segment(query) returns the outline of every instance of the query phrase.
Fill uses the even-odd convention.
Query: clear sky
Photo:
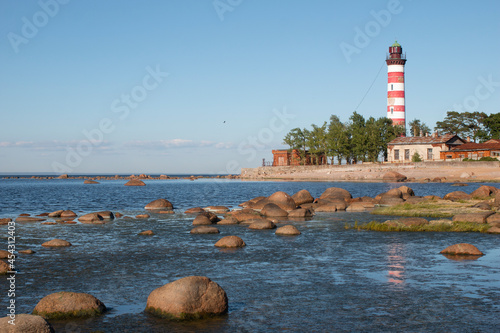
[[[119,173],[238,173],[240,168],[260,166],[263,158],[272,160],[272,148],[283,148],[282,139],[290,129],[324,123],[334,113],[345,122],[374,83],[356,112],[377,118],[386,116],[387,72],[385,57],[389,46],[397,39],[406,54],[406,121],[418,118],[432,128],[450,110],[500,112],[500,2],[496,0],[461,1],[391,0],[338,1],[326,0],[154,0],[144,1],[59,0],[21,1],[0,0],[0,113],[0,172]]]

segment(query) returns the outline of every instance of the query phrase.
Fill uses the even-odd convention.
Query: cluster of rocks
[[[145,311],[161,318],[180,320],[190,320],[225,315],[228,311],[228,298],[224,289],[215,282],[205,276],[188,276],[166,284],[152,291],[147,299]],[[31,314],[16,314],[13,326],[9,321],[14,320],[9,316],[0,319],[0,332],[26,332],[53,333],[54,329],[47,320],[52,320],[82,318],[87,318],[101,315],[107,311],[106,305],[92,294],[62,291],[47,295],[38,302]]]
[[[143,174],[138,175],[122,176],[118,175],[110,176],[97,176],[93,177],[85,176],[70,176],[67,174],[63,174],[57,177],[53,176],[32,176],[28,177],[18,176],[10,176],[0,177],[3,179],[35,179],[40,180],[63,179],[83,179],[85,184],[99,184],[98,180],[130,180],[134,179],[141,180],[141,179],[148,180],[161,180],[182,179],[193,180],[205,178],[214,179],[238,179],[241,177],[238,175],[220,175],[208,176],[206,175],[202,176],[196,175],[198,176],[193,175],[185,177],[162,175],[158,176],[154,176]]]

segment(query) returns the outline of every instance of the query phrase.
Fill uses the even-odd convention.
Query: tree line
[[[320,126],[312,124],[310,129],[293,128],[283,139],[283,143],[289,145],[291,150],[296,149],[299,153],[301,164],[305,164],[307,152],[311,160],[311,164],[320,164],[329,158],[331,164],[337,163],[341,165],[344,160],[347,164],[354,164],[360,162],[376,162],[381,154],[387,161],[387,143],[399,136],[405,131],[403,127],[398,125],[394,126],[391,119],[383,117],[377,119],[370,117],[366,121],[364,117],[354,111],[347,122],[341,122],[340,118],[335,115],[331,115],[329,122],[325,122]]]
[[[349,118],[348,122],[341,122],[338,116],[331,115],[329,122],[325,122],[320,126],[312,124],[310,129],[293,128],[283,139],[283,143],[288,145],[291,151],[295,149],[299,152],[301,164],[305,164],[308,154],[311,164],[320,164],[329,159],[331,164],[337,163],[341,165],[344,160],[347,164],[354,164],[360,162],[377,162],[382,155],[384,161],[387,161],[387,144],[397,137],[408,131],[408,136],[423,136],[432,134],[429,126],[418,119],[410,121],[406,130],[403,126],[393,124],[391,119],[384,117],[376,119],[372,117],[366,119],[355,111]],[[448,111],[443,121],[438,121],[434,129],[439,135],[448,134],[456,134],[463,139],[470,137],[473,142],[484,142],[490,139],[500,139],[500,113],[487,115],[483,112],[464,112]]]

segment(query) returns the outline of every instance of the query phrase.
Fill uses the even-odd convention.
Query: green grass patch
[[[417,225],[408,226],[402,225],[390,225],[379,222],[373,221],[366,224],[360,226],[354,227],[351,229],[363,230],[367,230],[389,232],[478,232],[485,233],[491,226],[487,224],[482,224],[467,222],[454,222],[450,224],[446,223],[435,224]]]
[[[443,218],[450,218],[457,214],[468,213],[475,213],[482,212],[482,210],[471,207],[479,201],[455,202],[440,200],[438,201],[430,201],[413,204],[406,203],[400,204],[394,206],[380,207],[375,208],[371,213],[377,215],[403,216],[408,217],[420,217]]]

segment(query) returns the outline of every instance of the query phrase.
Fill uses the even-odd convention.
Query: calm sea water
[[[327,187],[343,187],[356,196],[374,196],[402,184],[303,182],[247,182],[231,180],[202,179],[194,181],[183,180],[147,181],[146,187],[124,187],[125,180],[103,181],[98,185],[84,185],[82,180],[0,180],[0,217],[14,217],[21,213],[37,214],[62,209],[71,209],[80,214],[101,210],[118,211],[132,216],[142,212],[146,203],[158,198],[166,198],[174,204],[176,213],[171,215],[153,215],[149,220],[117,220],[103,225],[41,225],[37,223],[17,223],[17,250],[32,248],[37,254],[19,256],[17,260],[18,273],[16,281],[17,313],[30,313],[41,298],[56,291],[89,292],[105,303],[110,311],[97,318],[68,321],[50,321],[57,332],[269,332],[279,331],[300,332],[404,331],[419,332],[497,332],[500,321],[500,235],[469,233],[387,233],[346,230],[345,225],[389,218],[361,213],[322,213],[307,221],[291,222],[303,233],[296,237],[277,237],[273,230],[253,231],[243,226],[219,226],[220,235],[190,235],[193,217],[183,214],[184,209],[198,206],[221,205],[233,207],[251,198],[281,190],[291,194],[306,188],[317,198]],[[144,313],[147,297],[152,290],[174,280],[191,275],[204,275],[218,283],[228,294],[230,311],[225,317],[195,322],[167,322]],[[485,255],[476,260],[452,261],[438,253],[447,246],[463,242],[475,244]],[[457,188],[447,184],[404,184],[413,188],[417,195],[442,195],[455,190],[471,192],[482,184]],[[216,241],[225,235],[238,235],[247,243],[246,248],[228,251],[213,247]],[[71,242],[73,247],[57,249],[42,248],[41,243],[54,238],[61,238]],[[0,309],[7,306],[7,280],[0,276]],[[153,237],[138,236],[138,232],[150,229],[156,233]],[[6,243],[7,227],[0,226],[2,242]]]

